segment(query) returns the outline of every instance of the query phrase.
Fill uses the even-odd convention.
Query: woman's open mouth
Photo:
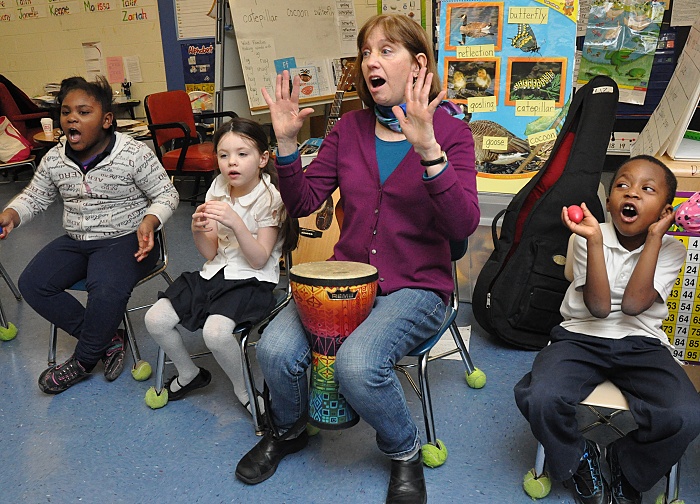
[[[378,77],[374,77],[370,79],[370,85],[372,89],[376,89],[382,86],[386,82],[385,79]]]

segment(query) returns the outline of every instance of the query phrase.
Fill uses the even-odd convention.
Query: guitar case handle
[[[491,231],[494,250],[498,250],[498,244],[499,238],[497,234],[497,230],[498,222],[502,216],[504,216],[508,209],[501,209],[495,216],[492,221],[491,227]]]

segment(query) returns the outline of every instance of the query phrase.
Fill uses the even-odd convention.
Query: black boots
[[[286,439],[286,436],[276,437],[270,429],[264,436],[261,441],[248,452],[239,462],[236,468],[235,474],[238,479],[248,484],[257,484],[267,479],[273,475],[282,459],[287,455],[297,452],[306,447],[308,443],[308,434],[304,429],[298,437],[291,439]]]
[[[391,460],[391,474],[386,502],[386,504],[427,504],[427,494],[423,470],[422,453],[419,451],[416,455],[407,461]]]

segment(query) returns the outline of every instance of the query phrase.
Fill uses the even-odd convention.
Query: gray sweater
[[[120,133],[116,133],[116,142],[110,155],[86,173],[65,155],[65,146],[60,144],[51,149],[43,158],[31,182],[5,207],[14,209],[20,216],[21,226],[43,211],[60,195],[64,205],[63,226],[69,236],[76,240],[94,240],[119,237],[135,232],[146,213],[155,215],[163,225],[178,206],[179,196],[168,175],[153,152],[144,144]]]

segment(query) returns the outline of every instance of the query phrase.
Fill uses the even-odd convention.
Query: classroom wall
[[[172,40],[165,41],[162,36],[159,9],[163,11],[162,17],[165,23],[175,23],[174,2],[170,0],[0,0],[0,72],[31,96],[45,95],[44,85],[49,82],[57,82],[66,77],[77,75],[87,76],[82,46],[84,42],[101,42],[105,57],[116,56],[138,56],[144,82],[132,82],[132,97],[143,102],[135,111],[137,116],[144,117],[143,100],[147,94],[182,87],[182,64],[179,47],[164,57],[164,46],[171,47]],[[358,27],[377,12],[377,0],[354,0]],[[177,32],[174,26],[165,31],[171,34]],[[166,63],[169,75],[166,80]],[[106,4],[110,10],[103,10]]]
[[[0,0],[0,72],[31,96],[43,95],[46,82],[57,82],[66,77],[77,75],[87,76],[82,43],[100,41],[105,56],[138,56],[144,82],[133,82],[131,87],[132,97],[142,101],[141,106],[136,109],[137,116],[143,116],[143,98],[149,93],[167,90],[158,11],[156,0]],[[18,4],[22,5],[22,14],[35,13],[41,17],[21,19]],[[109,5],[110,10],[104,11],[105,5]],[[120,89],[120,85],[112,85],[116,89]]]

